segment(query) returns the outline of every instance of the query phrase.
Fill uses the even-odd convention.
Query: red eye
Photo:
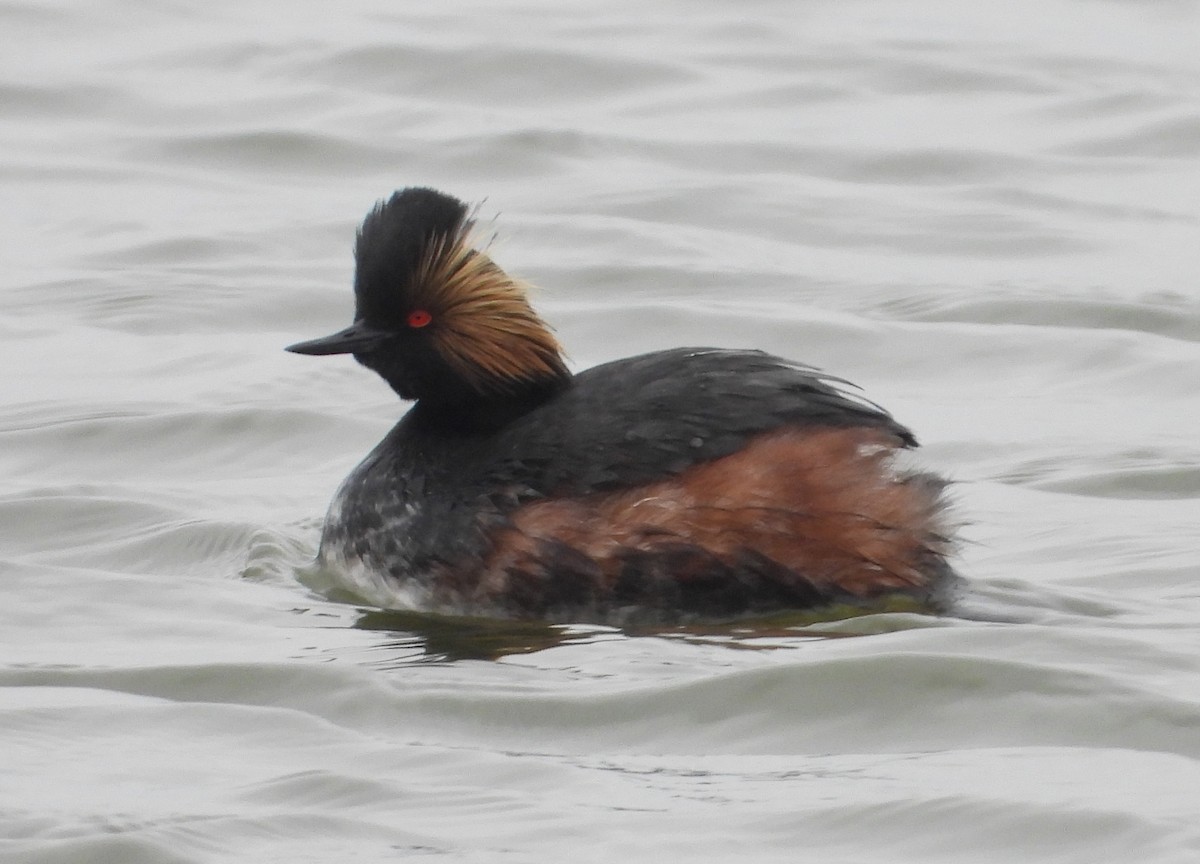
[[[431,323],[433,319],[431,314],[427,311],[422,309],[416,309],[409,313],[406,320],[408,325],[413,328],[421,328],[426,326]]]

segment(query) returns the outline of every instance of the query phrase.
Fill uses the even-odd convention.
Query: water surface
[[[1064,0],[982,7],[947,2],[454,4],[101,2],[83,6],[22,0],[0,4],[0,356],[6,371],[0,418],[0,659],[0,857],[15,862],[529,861],[1194,862],[1200,855],[1200,567],[1200,288],[1200,63],[1192,3]],[[349,322],[352,231],[374,199],[407,184],[431,184],[483,205],[501,265],[541,286],[536,298],[579,366],[681,343],[761,347],[855,380],[920,435],[920,459],[955,478],[968,589],[950,617],[894,612],[788,630],[643,635],[582,628],[461,629],[343,603],[300,579],[333,488],[403,410],[383,384],[350,362],[286,356],[281,346]]]

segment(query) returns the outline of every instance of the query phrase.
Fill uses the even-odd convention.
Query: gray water
[[[0,859],[6,862],[206,862],[453,861],[1194,862],[1200,859],[1200,348],[1200,12],[1189,2],[814,2],[240,3],[18,0],[0,4],[0,468]],[[501,266],[541,286],[536,299],[578,366],[683,343],[765,348],[851,378],[919,433],[922,462],[954,477],[967,589],[954,615],[882,614],[777,632],[640,634],[582,628],[485,631],[369,610],[305,574],[334,487],[403,410],[384,384],[349,361],[291,357],[281,347],[349,322],[352,231],[374,199],[406,184],[432,185],[482,205]]]

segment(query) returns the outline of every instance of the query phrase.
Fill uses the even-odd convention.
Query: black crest
[[[396,192],[389,198],[379,203],[365,218],[358,232],[355,249],[356,271],[354,288],[356,300],[355,320],[365,321],[375,326],[400,326],[393,318],[404,307],[397,302],[397,296],[419,271],[430,252],[439,242],[459,235],[467,228],[469,207],[455,197],[428,188],[411,187]]]

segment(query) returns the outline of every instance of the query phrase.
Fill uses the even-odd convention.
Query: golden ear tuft
[[[436,329],[434,342],[449,364],[478,390],[507,389],[522,383],[561,378],[568,375],[557,339],[528,303],[527,285],[511,278],[484,253],[473,247],[471,239],[472,220],[466,220],[457,232],[436,238],[429,246],[411,285],[415,309],[428,310]]]

